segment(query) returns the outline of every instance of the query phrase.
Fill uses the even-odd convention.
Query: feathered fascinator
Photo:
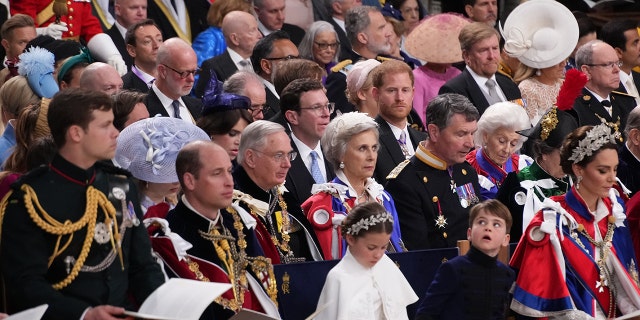
[[[31,47],[19,56],[18,73],[26,78],[31,88],[39,97],[50,98],[60,90],[53,76],[55,59],[53,53],[45,49],[38,47]]]
[[[211,70],[211,79],[207,85],[202,101],[203,104],[202,109],[201,116],[205,116],[211,113],[221,111],[225,111],[237,109],[249,109],[251,105],[250,98],[240,95],[222,92],[223,83],[217,80],[216,74]]]
[[[582,90],[588,81],[587,76],[582,72],[576,69],[571,69],[566,72],[564,81],[559,91],[556,102],[556,105],[558,109],[565,111],[572,109],[575,100],[580,94]]]

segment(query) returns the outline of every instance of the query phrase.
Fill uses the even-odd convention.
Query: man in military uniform
[[[471,206],[479,202],[480,190],[477,173],[465,160],[465,156],[474,146],[473,135],[477,128],[478,111],[465,96],[457,94],[442,94],[433,99],[427,107],[426,120],[428,138],[424,141],[420,142],[414,156],[398,165],[388,176],[385,188],[394,198],[404,243],[409,250],[441,248],[456,246],[457,240],[467,239],[468,213]]]
[[[352,47],[351,57],[347,60],[342,61],[332,68],[332,72],[326,79],[327,96],[331,102],[335,103],[337,112],[345,113],[355,111],[355,106],[348,102],[345,92],[346,88],[346,75],[352,64],[361,60],[374,59],[379,55],[386,55],[390,54],[391,47],[390,38],[392,34],[390,29],[386,27],[386,20],[378,8],[369,6],[357,6],[348,10],[345,19],[345,27],[347,31],[347,35]]]
[[[236,189],[244,193],[248,196],[251,206],[245,206],[246,211],[250,212],[258,222],[256,229],[260,243],[267,257],[271,258],[274,264],[321,260],[321,256],[309,232],[310,226],[299,205],[288,205],[295,202],[284,186],[285,179],[293,161],[297,155],[291,145],[289,137],[282,126],[276,123],[264,120],[258,120],[247,126],[243,132],[239,148],[237,159],[239,165],[233,173]]]
[[[108,63],[118,70],[120,75],[124,75],[127,71],[127,67],[120,53],[110,37],[104,33],[98,19],[92,15],[92,6],[90,1],[82,0],[66,1],[67,15],[56,16],[57,8],[66,4],[51,0],[47,1],[27,0],[16,0],[11,2],[10,10],[12,15],[22,13],[30,16],[34,19],[38,33],[52,36],[57,39],[68,39],[82,42],[87,46],[93,57],[100,61]],[[58,18],[61,23],[57,23]]]
[[[576,65],[589,79],[583,90],[583,95],[577,98],[570,113],[575,117],[579,126],[605,124],[611,128],[614,133],[619,144],[623,142],[622,132],[625,127],[627,118],[630,112],[636,105],[634,97],[622,92],[614,91],[618,89],[620,81],[620,71],[621,63],[614,48],[600,40],[593,40],[580,47],[576,53]]]
[[[243,209],[232,203],[234,193],[231,172],[232,165],[226,150],[211,141],[194,141],[181,149],[177,156],[175,164],[177,175],[184,193],[175,208],[168,212],[166,216],[170,229],[193,246],[179,256],[173,241],[175,237],[165,232],[164,236],[154,236],[152,239],[154,250],[160,255],[167,266],[166,270],[174,276],[196,280],[229,283],[234,287],[222,295],[202,315],[208,319],[228,319],[242,308],[265,312],[274,317],[279,317],[275,301],[277,293],[274,279],[264,278],[265,287],[246,271],[273,276],[272,264],[264,257],[253,230],[244,226],[251,223],[242,220],[243,215],[238,213]],[[150,208],[145,217],[155,212],[155,208]]]
[[[60,92],[51,100],[47,117],[52,136],[59,150],[49,166],[43,166],[22,177],[13,187],[13,194],[2,203],[1,268],[8,294],[8,311],[12,313],[44,304],[49,305],[43,319],[106,319],[123,314],[125,308],[131,310],[164,282],[164,276],[150,253],[151,248],[146,229],[140,222],[142,218],[135,184],[124,171],[100,162],[114,157],[118,132],[113,125],[112,99],[104,93],[79,89],[69,89]]]

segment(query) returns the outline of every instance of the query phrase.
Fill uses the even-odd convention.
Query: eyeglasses
[[[335,103],[331,102],[329,102],[325,105],[316,105],[309,107],[300,107],[300,110],[309,110],[317,115],[322,115],[323,111],[326,110],[331,114],[335,109]]]
[[[330,43],[324,43],[314,42],[315,46],[316,44],[320,50],[325,50],[329,48],[336,50],[337,48],[340,44],[340,42]]]
[[[271,154],[257,150],[253,149],[251,149],[258,153],[271,157],[277,162],[282,162],[286,159],[291,162],[292,161],[296,158],[298,153],[296,151],[292,151],[288,153],[279,152],[274,154]]]
[[[586,64],[587,66],[594,67],[601,67],[611,69],[615,66],[616,66],[619,68],[621,68],[623,64],[622,61],[617,61],[613,62],[598,64]]]
[[[194,70],[179,71],[167,65],[163,64],[162,65],[177,73],[181,79],[184,79],[191,75],[195,76],[199,71],[199,69],[198,68]]]
[[[263,114],[266,113],[270,110],[270,107],[263,104],[261,105],[253,105],[250,107],[250,111],[251,111],[253,117],[256,117],[261,111]]]
[[[286,60],[299,59],[299,56],[290,55],[286,55],[288,56],[283,57],[267,58],[263,58],[266,60],[273,61],[282,60]]]

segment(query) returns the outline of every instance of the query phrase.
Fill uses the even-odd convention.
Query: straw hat
[[[461,29],[470,23],[469,20],[459,15],[448,13],[444,13],[431,16],[423,20],[407,37],[405,47],[409,54],[419,59],[434,63],[453,63],[463,61],[461,49],[458,37]]]
[[[501,32],[505,41],[504,49],[510,56],[518,58],[522,63],[530,67],[539,69],[553,66],[568,58],[576,46],[579,36],[579,27],[574,15],[563,5],[553,0],[530,0],[519,5],[510,13]]]
[[[174,183],[179,181],[175,168],[175,163],[178,153],[183,146],[192,141],[201,140],[210,140],[209,136],[200,128],[181,119],[159,116],[138,121],[125,128],[117,138],[117,146],[115,160],[119,166],[130,171],[135,178],[152,183]]]

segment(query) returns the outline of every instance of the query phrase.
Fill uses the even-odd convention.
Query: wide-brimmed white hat
[[[471,23],[469,20],[458,14],[446,13],[426,17],[407,37],[405,47],[409,54],[422,60],[433,63],[454,63],[463,61],[461,48],[458,38],[460,32],[463,27]]]
[[[526,65],[533,68],[545,68],[553,66],[568,58],[576,46],[579,36],[579,27],[574,15],[563,5],[553,0],[530,0],[519,5],[509,14],[501,31],[505,41],[504,50],[511,56],[516,58]]]
[[[125,128],[118,137],[115,158],[116,163],[124,169],[129,170],[134,177],[141,180],[154,183],[172,183],[179,182],[175,167],[175,163],[178,153],[183,146],[192,141],[201,140],[210,140],[209,136],[200,128],[181,119],[157,116],[152,118],[144,119],[136,122]]]

